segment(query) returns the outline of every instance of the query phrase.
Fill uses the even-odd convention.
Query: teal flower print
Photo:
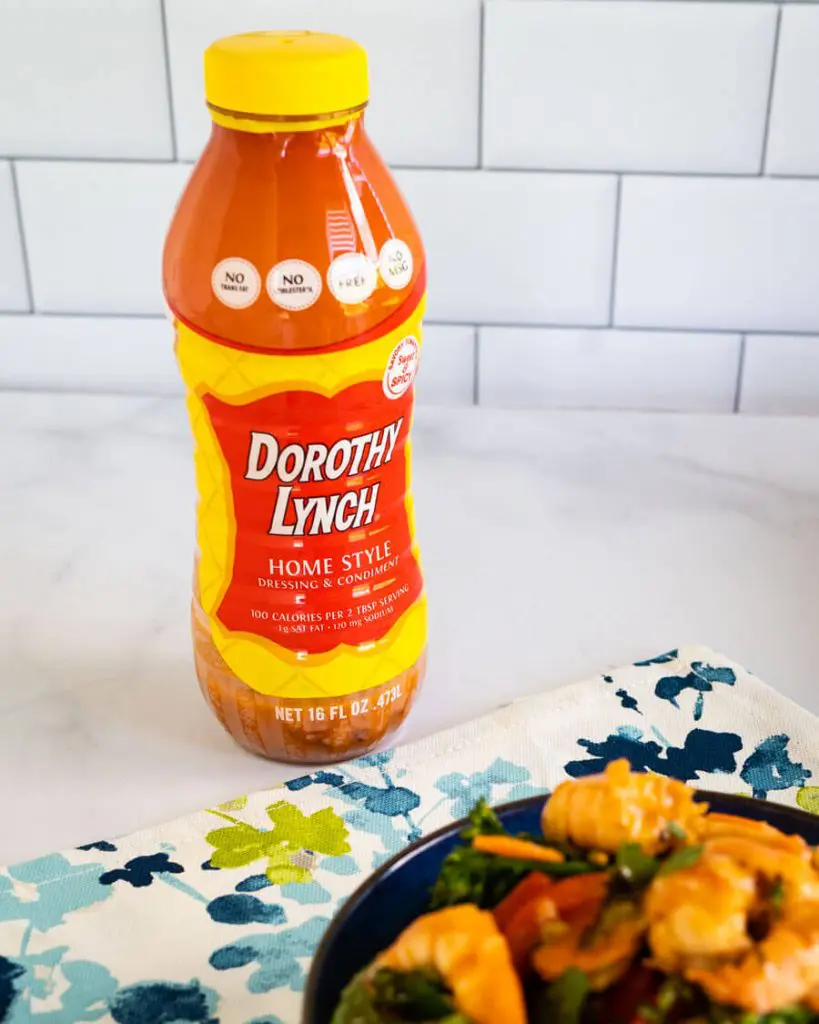
[[[10,867],[7,875],[0,874],[0,921],[28,921],[37,930],[45,932],[64,922],[67,914],[106,900],[112,895],[110,887],[100,885],[99,878],[105,867],[98,863],[72,865],[63,855],[55,854]]]
[[[301,961],[312,956],[329,921],[326,917],[315,917],[298,926],[281,931],[261,933],[244,937],[215,951],[210,958],[210,966],[219,971],[238,969],[254,963],[258,966],[250,975],[246,982],[248,990],[253,993],[264,993],[279,988],[287,987],[296,992],[302,991],[305,983],[305,969]]]
[[[29,1024],[33,1019],[39,1024],[64,1024],[69,1021],[75,1024],[97,1021],[108,1015],[109,1000],[116,990],[118,984],[105,966],[91,961],[64,959],[69,947],[61,946],[36,954],[22,954],[13,960],[21,970],[13,982],[16,995],[5,1017],[5,1024]]]
[[[529,784],[532,775],[529,770],[498,757],[486,770],[467,775],[457,772],[450,773],[439,778],[434,786],[452,802],[450,810],[453,818],[458,819],[467,816],[481,798],[489,803],[497,802],[496,796],[500,796],[505,800],[520,799],[542,793],[543,789]],[[495,794],[500,787],[512,787],[509,791],[502,794]]]

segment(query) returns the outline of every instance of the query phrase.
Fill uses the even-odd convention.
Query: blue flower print
[[[234,890],[239,893],[254,892],[270,887],[274,884],[269,880],[266,874],[254,874],[237,883]]]
[[[117,852],[117,846],[110,842],[102,840],[83,845],[77,847],[78,850],[87,852],[90,851],[95,850],[103,852]]]
[[[642,713],[639,708],[638,701],[625,690],[622,688],[617,690],[615,694],[619,699],[622,707],[627,710],[633,710],[642,715]]]
[[[99,884],[99,877],[104,865],[97,863],[73,865],[62,855],[55,854],[8,868],[8,876],[0,874],[0,921],[27,921],[38,930],[44,932],[64,922],[67,914],[106,900],[112,895],[109,889]]]
[[[743,764],[740,774],[741,779],[752,787],[754,798],[766,799],[769,792],[804,786],[813,773],[803,765],[791,761],[788,752],[789,736],[782,734],[771,736],[759,743]]]
[[[603,741],[596,742],[588,739],[578,739],[578,745],[586,749],[591,756],[587,759],[569,762],[565,766],[566,775],[577,777],[601,773],[611,761],[625,757],[636,771],[648,770],[689,782],[700,778],[700,772],[733,773],[737,767],[735,754],[742,749],[742,741],[736,734],[694,729],[687,735],[682,748],[668,746],[664,753],[662,746],[654,740],[644,740],[642,730],[633,726],[621,726]]]
[[[655,687],[655,695],[659,698],[667,701],[676,709],[680,709],[678,699],[684,690],[689,689],[697,693],[693,714],[694,721],[700,721],[704,710],[704,694],[713,691],[715,683],[731,686],[736,684],[736,676],[732,668],[721,666],[712,666],[702,662],[691,662],[691,672],[684,676],[666,676],[659,679]]]
[[[155,874],[179,874],[184,872],[183,866],[170,860],[167,853],[156,854],[137,857],[127,861],[124,867],[108,871],[101,875],[99,880],[102,885],[111,885],[118,881],[125,881],[136,888],[152,885]]]
[[[480,798],[493,803],[496,788],[516,784],[514,793],[504,794],[510,799],[517,799],[542,792],[539,788],[526,785],[531,778],[530,770],[505,760],[498,758],[484,771],[467,775],[457,772],[450,773],[439,778],[434,787],[444,794],[452,803],[450,810],[453,819],[466,817]]]
[[[99,1020],[107,1015],[109,1001],[116,989],[117,983],[108,970],[101,964],[90,961],[64,959],[69,947],[61,946],[36,954],[22,954],[15,959],[21,969],[14,982],[16,994],[6,1015],[0,1017],[7,1024],[29,1024],[33,1019],[39,1024],[77,1024]]]
[[[226,894],[213,899],[207,906],[207,911],[212,920],[219,923],[238,924],[260,923],[275,925],[285,923],[286,917],[283,908],[277,904],[269,904],[254,896],[247,894]]]
[[[218,996],[213,990],[204,987],[194,980],[187,984],[164,982],[147,982],[133,985],[118,992],[111,1005],[111,1017],[119,1024],[182,1024],[189,1021],[198,1024],[219,1024],[219,1019],[214,1012],[218,1003]]]
[[[408,788],[390,785],[385,787],[377,787],[358,782],[352,782],[341,787],[340,792],[352,800],[362,802],[365,809],[374,813],[390,816],[403,816],[418,808],[421,802],[419,795]]]
[[[13,1002],[17,995],[15,981],[25,974],[25,967],[0,955],[0,1022],[5,1020]]]
[[[265,993],[278,988],[287,987],[296,992],[303,991],[305,980],[305,968],[299,961],[312,956],[329,921],[326,917],[315,917],[298,926],[284,931],[262,933],[244,937],[215,951],[211,956],[209,962],[214,969],[221,971],[241,968],[253,963],[258,965],[247,980],[247,989],[253,993]]]
[[[659,664],[666,664],[677,660],[678,656],[678,649],[673,649],[665,653],[655,657],[633,663],[635,667],[648,667]]]

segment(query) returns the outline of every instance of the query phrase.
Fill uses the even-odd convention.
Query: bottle
[[[218,720],[239,743],[264,756],[293,762],[326,763],[366,753],[402,725],[424,676],[426,643],[426,605],[409,488],[410,435],[426,285],[425,257],[417,228],[395,182],[363,128],[368,84],[366,53],[349,38],[308,32],[258,32],[219,39],[205,53],[205,92],[213,124],[211,137],[181,197],[166,240],[163,263],[164,293],[175,324],[176,346],[194,438],[198,504],[192,616],[196,671],[202,692]]]

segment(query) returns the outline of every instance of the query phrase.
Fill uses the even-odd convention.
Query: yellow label
[[[294,355],[241,350],[209,339],[177,321],[177,355],[188,392],[188,407],[194,436],[198,503],[199,595],[217,649],[235,675],[259,693],[288,698],[336,697],[380,686],[414,665],[426,644],[426,611],[410,489],[410,432],[413,408],[413,383],[421,345],[422,302],[398,328],[354,346]]]

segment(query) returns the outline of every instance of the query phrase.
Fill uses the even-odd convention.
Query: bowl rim
[[[336,936],[371,889],[383,878],[410,861],[428,846],[453,833],[459,834],[469,823],[469,817],[464,817],[440,827],[416,840],[384,862],[361,882],[333,917],[324,933],[313,957],[307,979],[300,1024],[313,1024],[318,980],[323,964],[335,942]],[[819,824],[819,816],[799,808],[765,799],[704,789],[694,789],[696,802],[708,802],[716,799],[722,804],[735,805],[736,811],[722,811],[718,813],[737,813],[750,805],[760,808],[775,807],[777,813],[793,820],[794,824],[809,822],[815,827]],[[540,803],[544,808],[552,793],[546,793],[491,806],[497,814],[527,809]]]

